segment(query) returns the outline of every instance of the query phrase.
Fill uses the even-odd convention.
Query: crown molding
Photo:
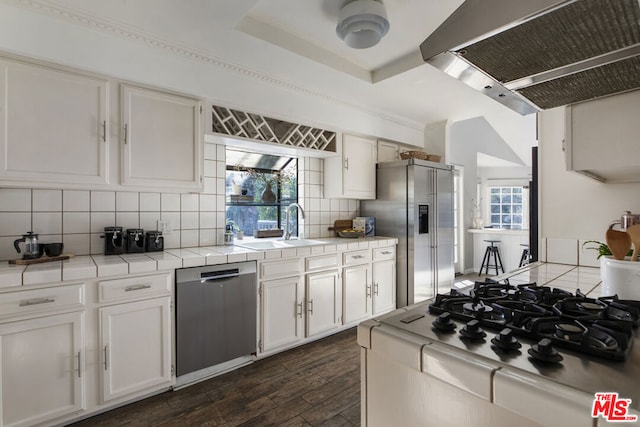
[[[52,1],[42,0],[0,0],[5,3],[75,24],[84,26],[108,34],[167,51],[169,53],[214,66],[278,87],[319,99],[365,112],[390,122],[394,123],[420,131],[424,130],[425,124],[410,120],[404,117],[374,109],[364,105],[352,102],[317,91],[305,87],[287,80],[238,64],[234,64],[191,47],[182,45],[173,41],[165,40],[136,28],[104,18],[95,16],[73,9],[61,6]]]

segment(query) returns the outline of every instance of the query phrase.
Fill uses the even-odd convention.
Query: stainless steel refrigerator
[[[439,290],[447,290],[452,286],[454,278],[454,183],[452,166],[414,159],[409,160],[377,164],[377,179],[376,200],[361,201],[361,215],[375,217],[376,234],[398,238],[397,259],[397,306],[402,307],[433,297]]]

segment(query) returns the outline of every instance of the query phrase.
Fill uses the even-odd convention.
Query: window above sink
[[[248,236],[252,236],[257,230],[284,229],[285,210],[288,205],[298,201],[298,179],[297,175],[298,165],[297,158],[285,156],[260,153],[238,149],[226,148],[226,223],[232,225],[235,231],[241,231]],[[298,235],[297,217],[293,217],[289,228],[294,236]]]

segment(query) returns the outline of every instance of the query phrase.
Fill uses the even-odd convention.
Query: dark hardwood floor
[[[167,392],[79,422],[73,426],[265,426],[360,426],[360,352],[356,337],[356,327],[338,334],[255,362],[245,367],[180,390]]]

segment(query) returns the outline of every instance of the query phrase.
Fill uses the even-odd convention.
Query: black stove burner
[[[509,347],[513,334],[526,337],[540,341],[530,353],[532,357],[556,359],[557,350],[546,345],[565,348],[613,360],[624,361],[630,351],[634,328],[640,326],[640,301],[621,300],[616,297],[589,298],[578,290],[575,294],[564,290],[541,286],[534,283],[514,286],[509,283],[487,282],[476,282],[474,288],[467,293],[453,290],[448,294],[438,294],[428,311],[435,314],[448,313],[442,326],[453,329],[451,319],[463,321],[468,324],[460,331],[461,335],[475,336],[483,326],[502,331],[498,337],[492,340],[495,346]],[[438,325],[434,321],[434,328],[438,329]]]

